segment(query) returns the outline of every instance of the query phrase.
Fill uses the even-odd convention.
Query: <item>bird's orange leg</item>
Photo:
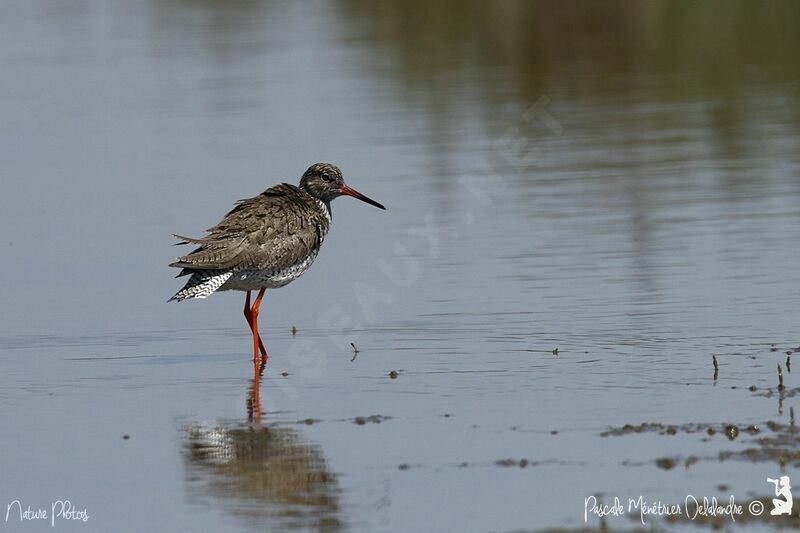
[[[247,291],[246,295],[246,299],[244,309],[244,315],[249,326],[254,336],[254,343],[256,337],[258,340],[258,345],[260,352],[262,356],[266,356],[267,353],[260,338],[257,334],[257,332],[253,330],[252,315],[250,304],[250,291]]]
[[[254,361],[258,360],[259,352],[259,347],[261,343],[258,328],[258,316],[262,300],[266,290],[263,288],[259,291],[251,310],[251,315],[252,327],[254,334]],[[263,359],[265,363],[268,358],[268,355],[265,349],[263,352]]]

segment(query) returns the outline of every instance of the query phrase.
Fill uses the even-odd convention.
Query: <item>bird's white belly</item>
[[[244,270],[234,271],[230,278],[221,286],[219,290],[238,290],[242,291],[257,290],[264,288],[277,288],[282,287],[299,277],[309,269],[317,254],[314,254],[309,256],[301,262],[286,268],[280,269]]]

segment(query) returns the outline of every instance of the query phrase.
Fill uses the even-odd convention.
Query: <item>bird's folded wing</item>
[[[237,259],[242,252],[245,246],[245,240],[241,238],[237,240],[213,241],[203,244],[185,256],[178,257],[176,261],[170,264],[171,267],[175,267],[195,269],[209,269],[213,270],[222,269],[229,269],[236,264]]]
[[[169,266],[180,268],[217,270],[280,269],[291,267],[301,262],[318,248],[325,229],[315,226],[314,204],[303,197],[305,193],[292,185],[281,184],[268,189],[258,196],[238,201],[235,207],[216,225],[208,230],[208,236],[199,239],[176,236],[183,244],[192,243],[200,246],[188,254],[180,257]]]

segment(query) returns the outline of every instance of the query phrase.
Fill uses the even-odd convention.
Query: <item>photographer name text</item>
[[[758,501],[752,501],[747,507],[737,503],[733,495],[727,500],[719,500],[715,497],[705,497],[699,498],[688,494],[682,504],[666,504],[660,501],[648,501],[642,496],[635,498],[628,498],[626,507],[618,497],[614,497],[613,501],[607,504],[600,502],[597,497],[593,496],[586,497],[584,503],[584,522],[588,521],[591,515],[601,518],[613,516],[618,517],[628,514],[637,515],[642,525],[646,525],[646,518],[656,516],[660,517],[676,515],[681,515],[693,521],[702,517],[727,517],[735,523],[737,516],[741,516],[746,512],[753,516],[759,516],[764,510],[763,504]]]

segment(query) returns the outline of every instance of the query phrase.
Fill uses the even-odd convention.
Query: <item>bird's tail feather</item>
[[[189,299],[198,298],[202,299],[207,297],[221,287],[231,276],[232,272],[227,272],[216,270],[197,270],[192,272],[192,275],[183,288],[167,301],[181,301]]]

